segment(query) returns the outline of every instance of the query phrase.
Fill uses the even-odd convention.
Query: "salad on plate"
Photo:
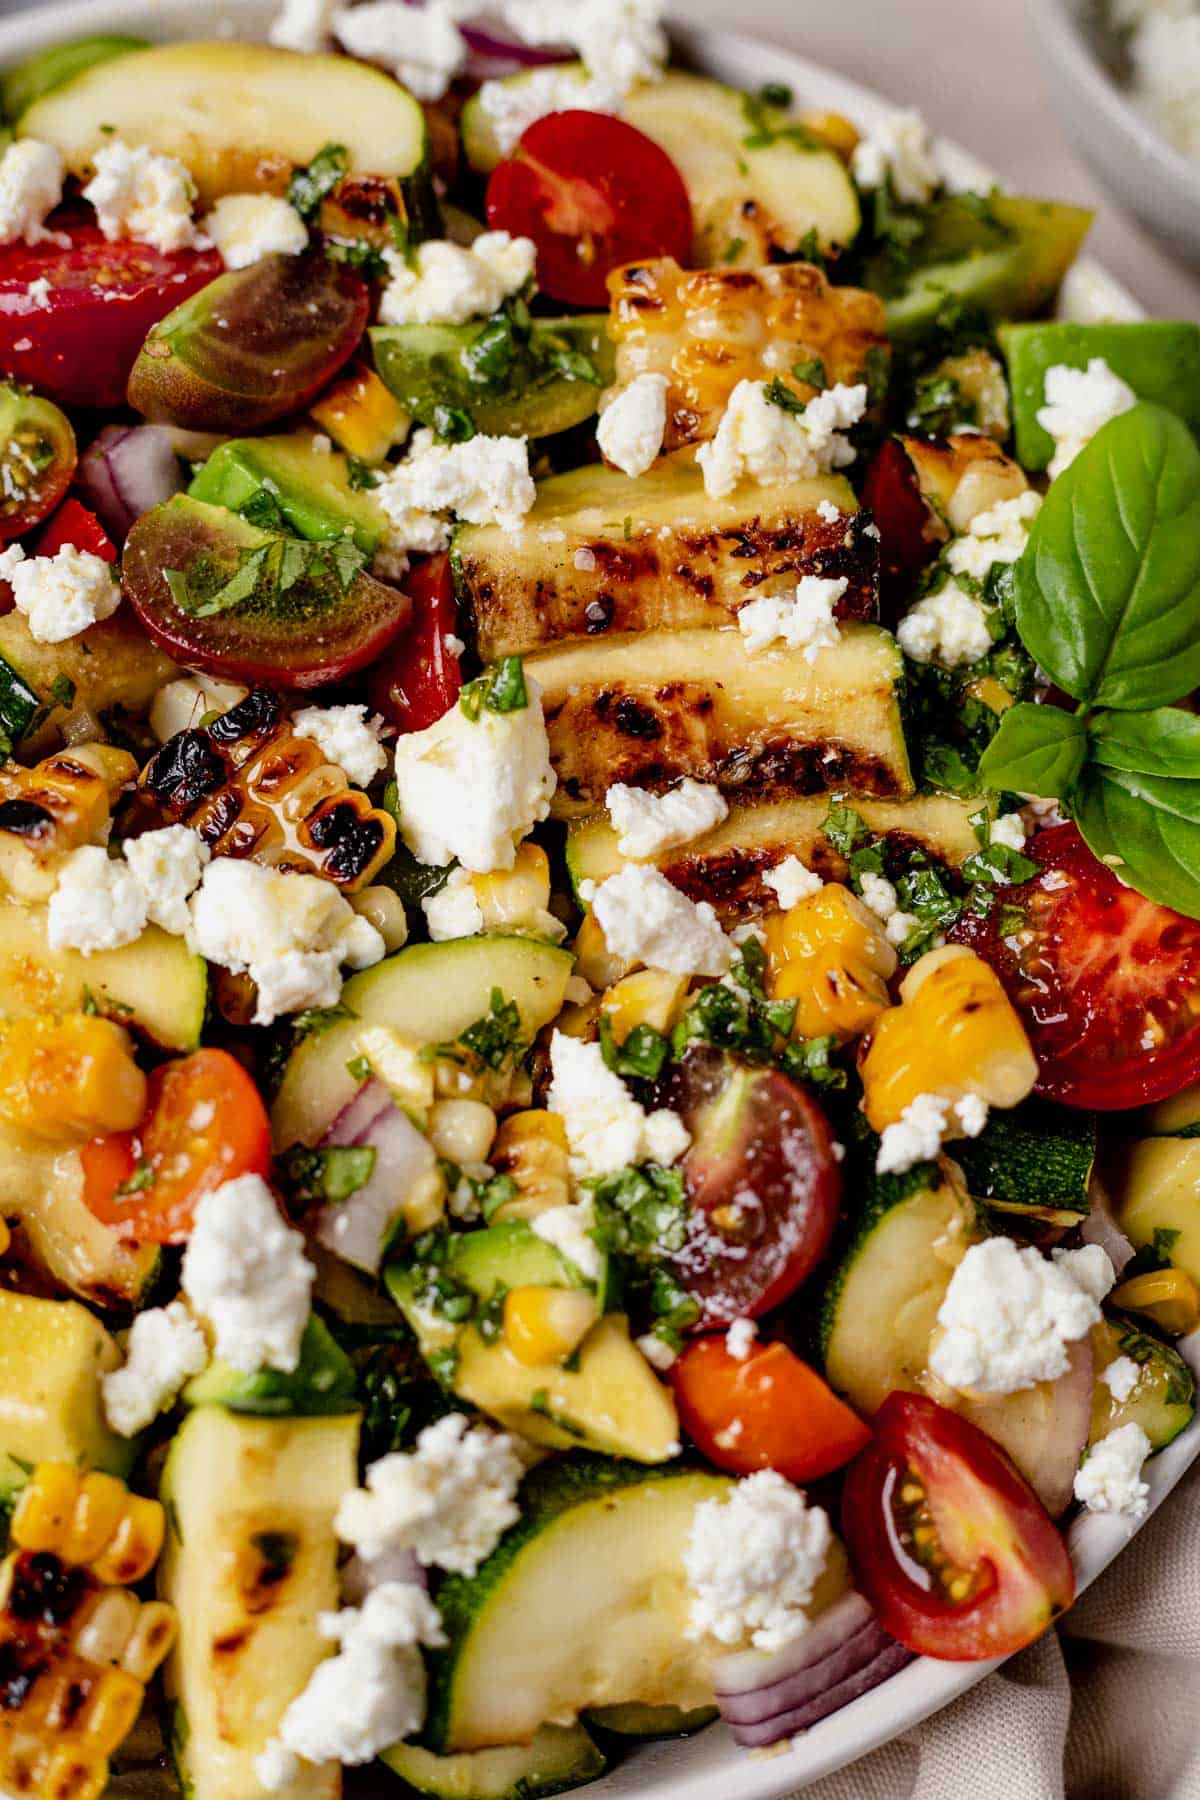
[[[1073,1601],[1065,1528],[1080,1509],[1143,1517],[1149,1459],[1192,1422],[1194,1380],[1176,1345],[1200,1315],[1200,447],[1200,327],[1185,322],[1056,322],[1054,301],[1090,225],[1078,207],[952,184],[917,113],[863,123],[676,67],[653,0],[507,0],[481,20],[468,0],[287,0],[263,41],[93,37],[50,47],[0,77],[0,1044],[0,1792],[46,1800],[180,1793],[192,1800],[332,1800],[344,1790],[531,1800],[596,1780],[640,1743],[724,1724],[748,1750],[780,1747],[919,1657],[982,1661],[1028,1645]]]

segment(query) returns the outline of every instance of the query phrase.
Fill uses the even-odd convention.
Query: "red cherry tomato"
[[[1200,1078],[1200,924],[1140,896],[1090,853],[1074,825],[1063,825],[1037,835],[1026,850],[1043,872],[1025,884],[1003,889],[989,918],[966,914],[949,935],[974,949],[993,966],[1021,1014],[1040,1065],[1038,1092],[1063,1104],[1098,1110],[1118,1110],[1161,1101]],[[999,936],[1000,907],[1022,909],[1026,928],[1004,939]]]
[[[238,1062],[224,1050],[206,1049],[163,1065],[150,1076],[148,1110],[138,1131],[117,1133],[90,1141],[83,1149],[84,1200],[92,1214],[127,1237],[141,1242],[180,1243],[191,1233],[195,1208],[202,1196],[227,1181],[252,1172],[265,1177],[271,1168],[270,1124],[255,1083]]]
[[[705,1457],[721,1468],[741,1476],[770,1467],[798,1485],[828,1474],[850,1461],[870,1440],[870,1430],[811,1367],[780,1342],[757,1345],[741,1360],[731,1355],[722,1336],[705,1336],[691,1342],[672,1366],[669,1377],[683,1425]]]
[[[702,1307],[698,1330],[726,1324],[739,1317],[759,1317],[781,1303],[811,1274],[829,1245],[841,1197],[841,1178],[830,1127],[819,1107],[802,1088],[777,1071],[744,1065],[714,1050],[699,1048],[688,1052],[668,1083],[666,1103],[679,1112],[693,1139],[683,1165],[693,1221],[687,1244],[676,1258],[677,1277]]]
[[[149,330],[185,299],[223,272],[219,252],[191,250],[164,253],[141,243],[106,241],[96,225],[71,221],[65,227],[67,242],[17,243],[0,248],[0,371],[64,405],[98,408],[124,406],[127,379]],[[43,280],[49,285],[43,300],[29,286]]]
[[[110,564],[117,561],[117,550],[93,512],[73,497],[68,497],[48,521],[34,542],[32,554],[41,557],[52,557],[61,549],[68,546],[78,551],[92,553]]]
[[[462,686],[458,655],[447,648],[446,639],[456,631],[457,611],[449,556],[432,556],[412,569],[404,583],[412,602],[412,619],[407,632],[382,658],[371,673],[368,691],[370,706],[403,733],[421,730],[440,719],[456,700]]]
[[[920,490],[916,471],[902,443],[891,437],[881,445],[867,471],[862,492],[862,506],[870,511],[880,532],[881,572],[885,599],[902,598],[923,569],[935,558],[941,545],[934,517]]]
[[[627,123],[608,115],[572,110],[544,116],[525,131],[512,157],[495,168],[487,188],[487,218],[491,227],[532,238],[537,246],[537,285],[548,296],[580,306],[607,306],[607,275],[625,263],[669,255],[686,265],[690,260],[693,232],[690,202],[678,169],[658,145]]]
[[[917,1654],[960,1662],[1013,1653],[1036,1639],[1074,1599],[1074,1574],[1065,1543],[1039,1500],[1002,1450],[974,1425],[923,1395],[893,1392],[875,1415],[871,1444],[849,1468],[843,1492],[842,1529],[860,1589],[874,1607],[885,1630]]]

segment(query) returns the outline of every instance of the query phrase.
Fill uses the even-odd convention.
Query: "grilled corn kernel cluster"
[[[900,987],[901,1004],[879,1018],[860,1066],[866,1115],[874,1131],[898,1122],[909,1103],[926,1093],[954,1100],[973,1093],[993,1107],[1012,1108],[1031,1092],[1037,1077],[1037,1064],[1022,1024],[993,969],[967,947],[951,945],[928,953],[911,968]]]
[[[311,418],[342,450],[368,464],[381,462],[392,447],[406,437],[410,424],[410,418],[373,369],[360,365],[331,385],[311,408]]]
[[[512,869],[472,875],[471,884],[482,917],[483,931],[542,936],[558,943],[566,934],[565,927],[548,911],[551,892],[551,873],[549,859],[544,849],[527,841],[518,847]]]
[[[818,386],[794,371],[815,359],[823,369],[823,386],[861,381],[871,350],[886,350],[883,303],[875,296],[850,287],[832,287],[818,268],[801,262],[754,269],[683,271],[673,259],[665,258],[622,267],[609,278],[612,306],[609,331],[616,342],[617,388],[648,371],[668,377],[666,450],[713,437],[733,388],[742,380],[769,381],[779,377],[799,398],[811,398]]]
[[[160,1503],[130,1494],[123,1483],[110,1476],[53,1463],[36,1466],[11,1521],[14,1549],[0,1566],[0,1786],[35,1800],[98,1800],[108,1786],[108,1760],[127,1736],[141,1711],[146,1686],[172,1646],[178,1625],[173,1607],[158,1601],[143,1602],[126,1586],[151,1570],[162,1546],[164,1522]]]
[[[943,440],[907,436],[900,439],[912,463],[921,493],[930,506],[930,522],[927,533],[931,542],[967,532],[975,518],[1005,500],[1020,496],[1029,486],[1023,470],[988,435],[965,431]]]
[[[508,1218],[531,1218],[554,1207],[567,1204],[571,1197],[567,1141],[564,1123],[559,1115],[540,1110],[527,1110],[510,1114],[500,1125],[488,1159],[498,1175],[510,1176],[516,1186],[516,1198],[503,1203],[493,1216],[497,1220]]]
[[[594,1295],[586,1290],[524,1285],[510,1290],[505,1297],[503,1311],[503,1334],[506,1345],[516,1359],[526,1366],[535,1367],[561,1364],[577,1350],[599,1316],[599,1305]]]
[[[192,825],[217,856],[248,857],[286,869],[323,876],[344,890],[366,886],[394,853],[396,822],[348,784],[344,771],[327,762],[315,741],[292,733],[279,697],[268,690],[257,690],[205,727],[181,731],[167,741],[143,770],[138,787],[144,804],[164,820]]]
[[[0,766],[0,882],[17,900],[37,902],[47,899],[55,888],[64,859],[77,847],[106,841],[114,803],[123,788],[137,777],[137,763],[126,751],[94,743],[51,755],[30,769],[10,762]]]
[[[113,1021],[80,1012],[61,1016],[46,1014],[0,1022],[0,1116],[28,1137],[51,1143],[82,1143],[90,1137],[135,1128],[146,1110],[147,1082],[135,1059],[128,1033]]]
[[[890,1004],[888,982],[897,968],[897,956],[877,917],[848,888],[838,883],[829,883],[788,910],[768,916],[763,924],[768,964],[767,987],[772,999],[796,1001],[795,1034],[799,1037],[834,1036],[845,1042],[867,1033]]]

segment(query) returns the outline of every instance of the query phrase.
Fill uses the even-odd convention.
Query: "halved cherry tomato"
[[[1021,1014],[1040,1065],[1038,1092],[1063,1104],[1098,1110],[1118,1110],[1164,1100],[1200,1078],[1200,924],[1149,900],[1127,887],[1089,851],[1073,823],[1039,833],[1026,848],[1043,873],[1024,884],[1003,889],[988,918],[966,913],[949,935],[973,948],[993,966]],[[1025,914],[1025,928],[1007,937],[999,936],[1001,910],[1016,906]]]
[[[412,620],[406,633],[372,670],[368,690],[370,706],[403,733],[419,731],[441,718],[457,699],[462,686],[458,655],[445,642],[456,632],[457,612],[449,555],[432,556],[413,568],[403,583],[412,601]]]
[[[138,242],[108,242],[95,224],[68,220],[53,238],[31,246],[21,242],[0,247],[0,370],[64,405],[111,409],[124,404],[127,378],[150,329],[185,298],[223,272],[219,252],[190,250],[165,253]],[[35,285],[44,280],[48,285],[43,296]]]
[[[881,573],[885,601],[902,598],[923,569],[936,557],[940,546],[929,507],[920,490],[916,471],[902,444],[890,437],[881,445],[867,471],[862,492],[862,506],[871,512],[880,533]]]
[[[977,1427],[923,1395],[893,1392],[874,1416],[872,1442],[848,1470],[843,1491],[842,1529],[860,1589],[875,1608],[884,1629],[915,1653],[955,1661],[981,1660],[1014,1652],[1035,1640],[1074,1599],[1074,1571],[1063,1539],[1038,1499],[1003,1451]]]
[[[683,1164],[693,1229],[675,1260],[677,1277],[702,1307],[698,1330],[726,1324],[740,1317],[758,1317],[783,1302],[812,1272],[828,1247],[840,1203],[841,1179],[831,1130],[820,1108],[801,1087],[777,1071],[744,1065],[716,1050],[698,1046],[685,1056],[668,1083],[666,1104],[679,1112],[693,1139]]]
[[[511,159],[500,164],[489,178],[486,203],[490,226],[532,238],[537,246],[537,284],[550,297],[582,306],[607,306],[607,277],[612,270],[630,262],[669,255],[686,265],[690,260],[693,232],[690,202],[678,169],[659,146],[629,124],[609,115],[573,110],[543,116],[525,131]]]
[[[740,1475],[771,1468],[798,1485],[828,1474],[852,1460],[870,1440],[870,1430],[809,1365],[779,1341],[756,1346],[741,1360],[730,1353],[723,1336],[712,1335],[691,1341],[668,1374],[684,1427],[705,1456],[718,1467]]]
[[[138,1130],[92,1140],[82,1151],[85,1204],[100,1221],[116,1228],[122,1236],[143,1242],[178,1243],[186,1240],[192,1229],[194,1210],[202,1196],[227,1181],[252,1172],[266,1177],[271,1165],[270,1123],[254,1081],[232,1056],[218,1049],[206,1049],[163,1065],[150,1076],[148,1112]]]
[[[58,506],[74,474],[77,458],[75,436],[68,418],[55,404],[16,386],[0,382],[0,541],[11,540],[33,529]]]
[[[41,557],[50,557],[66,546],[92,554],[111,564],[117,561],[117,551],[95,514],[76,498],[69,496],[47,522],[35,541],[32,554]]]

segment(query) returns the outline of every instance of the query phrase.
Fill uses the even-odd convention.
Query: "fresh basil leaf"
[[[174,583],[170,588],[176,604],[195,618],[204,618],[219,615],[242,604],[254,595],[268,559],[274,548],[273,542],[245,554],[236,572],[224,585],[205,599],[198,600],[194,593],[177,592]],[[164,572],[170,582],[170,573]]]
[[[1090,724],[1092,760],[1105,768],[1149,775],[1193,779],[1200,778],[1200,717],[1180,708],[1162,707],[1143,713],[1102,712]]]
[[[306,219],[311,218],[318,209],[323,198],[337,186],[349,167],[349,157],[345,146],[329,142],[317,154],[308,165],[294,168],[289,185],[288,202]]]
[[[978,778],[988,789],[1057,799],[1067,794],[1078,778],[1087,754],[1087,736],[1083,720],[1055,707],[1022,702],[1003,713],[997,733],[983,753],[978,766]]]
[[[1188,916],[1200,919],[1200,787],[1197,791],[1194,818],[1158,802],[1166,797],[1160,792],[1193,784],[1154,781],[1157,796],[1140,788],[1135,795],[1108,771],[1097,770],[1086,772],[1075,806],[1078,825],[1092,853],[1113,867],[1119,878],[1148,898]]]
[[[1149,708],[1173,701],[1200,686],[1200,451],[1185,424],[1162,408],[1143,402],[1105,426],[1052,485],[1015,571],[1017,624],[1024,645],[1056,684],[1076,700],[1121,709]]]

